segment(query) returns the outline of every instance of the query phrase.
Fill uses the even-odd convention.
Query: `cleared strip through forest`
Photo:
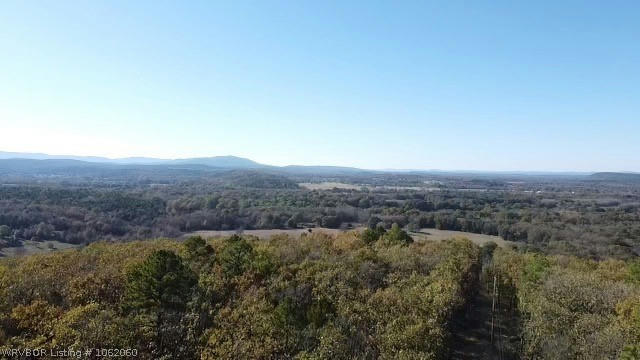
[[[494,279],[483,270],[487,267],[486,262],[475,286],[473,296],[466,307],[466,311],[455,319],[452,326],[453,340],[450,359],[454,360],[461,359],[494,359],[505,360],[518,358],[516,350],[518,337],[518,322],[517,315],[504,309],[501,305],[493,283]]]

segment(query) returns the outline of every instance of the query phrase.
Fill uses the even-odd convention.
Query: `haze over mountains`
[[[484,174],[503,175],[563,175],[580,176],[589,175],[598,180],[640,180],[640,174],[631,172],[575,172],[571,171],[561,172],[539,171],[488,171],[420,169],[387,169],[381,170],[361,169],[353,167],[301,165],[276,166],[264,164],[245,158],[230,155],[224,156],[201,157],[177,159],[167,159],[144,157],[109,158],[105,157],[68,155],[51,155],[43,153],[8,152],[0,151],[0,170],[5,169],[35,170],[40,169],[49,170],[53,169],[90,168],[109,168],[113,169],[139,167],[165,168],[170,167],[176,170],[236,169],[259,170],[274,170],[282,172],[305,174],[345,174],[367,172],[406,173],[461,174],[469,174],[480,175]]]
[[[243,168],[257,168],[266,166],[248,159],[232,156],[222,156],[180,159],[166,159],[142,157],[111,158],[91,156],[59,155],[52,155],[40,153],[4,152],[0,150],[0,159],[22,159],[45,160],[57,159],[72,160],[91,162],[117,164],[135,164],[144,165],[167,164],[198,164],[216,167]]]
[[[108,170],[146,170],[159,169],[177,171],[199,171],[234,170],[238,169],[247,170],[272,170],[280,172],[308,174],[350,174],[370,171],[350,167],[328,166],[306,166],[300,165],[276,166],[261,164],[249,159],[233,156],[221,156],[175,159],[166,159],[139,157],[118,158],[114,159],[103,157],[67,155],[50,155],[42,153],[30,153],[4,152],[0,151],[0,173],[7,172],[33,173],[39,171],[48,171],[55,170],[59,172],[66,171],[103,169]]]

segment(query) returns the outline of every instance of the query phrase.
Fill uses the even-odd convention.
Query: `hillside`
[[[81,172],[86,174],[93,170],[107,170],[111,172],[123,170],[144,172],[161,171],[169,171],[173,169],[198,170],[233,169],[267,170],[280,173],[307,175],[311,174],[326,175],[340,175],[369,173],[369,171],[348,167],[326,166],[304,166],[294,165],[282,167],[262,164],[249,159],[235,156],[221,156],[175,159],[165,159],[133,157],[112,159],[101,157],[67,156],[58,156],[36,153],[22,153],[0,152],[0,174],[4,174],[65,175],[62,170],[73,172]]]
[[[203,165],[214,167],[229,168],[258,168],[266,166],[245,158],[233,156],[220,156],[178,159],[166,159],[143,157],[109,158],[103,157],[84,156],[62,155],[51,155],[40,153],[28,153],[6,152],[0,151],[0,159],[17,159],[40,160],[73,160],[92,163],[103,164],[136,165],[174,165],[178,164]]]
[[[589,179],[600,181],[604,181],[627,182],[633,182],[635,183],[640,182],[640,173],[632,173],[610,172],[599,172],[591,175]]]

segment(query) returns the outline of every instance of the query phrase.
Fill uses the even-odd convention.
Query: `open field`
[[[81,245],[76,245],[67,243],[63,243],[58,241],[48,241],[40,242],[28,240],[24,240],[22,246],[16,247],[9,247],[0,249],[0,257],[9,257],[35,254],[51,252],[59,250],[63,250],[67,249],[76,248]]]
[[[363,186],[350,184],[335,182],[321,182],[319,183],[299,183],[298,185],[304,188],[311,190],[331,190],[335,188],[339,189],[354,190],[361,190]]]
[[[266,239],[274,235],[285,234],[296,237],[303,233],[309,233],[308,228],[301,229],[269,229],[249,230],[245,230],[240,233]],[[241,231],[235,230],[205,230],[203,231],[196,231],[183,236],[186,237],[198,235],[206,238],[213,237],[224,237],[239,233]],[[311,229],[313,233],[324,233],[332,235],[355,230],[361,231],[364,228],[344,229],[334,229],[317,227]]]
[[[416,240],[421,240],[438,241],[447,239],[463,237],[467,238],[476,244],[481,246],[491,241],[502,247],[510,245],[516,245],[513,242],[505,240],[498,236],[489,235],[458,231],[440,230],[432,228],[424,228],[417,231],[410,231],[409,234]]]
[[[429,228],[425,228],[418,231],[409,231],[409,234],[417,241],[421,240],[430,241],[438,241],[442,240],[462,237],[467,238],[478,245],[483,245],[490,241],[492,241],[502,247],[510,245],[515,245],[515,243],[505,240],[498,236],[478,234],[468,232],[441,230]],[[242,234],[256,236],[260,238],[266,239],[274,235],[285,234],[296,237],[303,233],[308,233],[308,228],[302,229],[270,229],[248,230],[241,231]],[[198,235],[206,238],[213,237],[224,237],[239,233],[241,232],[237,230],[205,230],[203,231],[196,231],[182,236],[186,237]],[[359,227],[351,229],[335,229],[318,227],[311,229],[313,233],[324,233],[332,235],[354,230],[363,231],[365,227]]]
[[[367,188],[374,191],[377,190],[408,190],[421,191],[419,190],[428,191],[438,191],[442,189],[430,186],[399,186],[387,185],[379,186],[363,184],[361,185],[351,184],[336,182],[319,182],[317,183],[298,183],[298,185],[309,190],[331,190],[335,189],[350,190],[363,190],[363,188]]]

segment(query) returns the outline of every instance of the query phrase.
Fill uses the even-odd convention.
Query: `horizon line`
[[[574,170],[497,170],[475,169],[448,169],[432,168],[428,169],[410,168],[368,168],[344,165],[304,165],[298,164],[278,165],[274,165],[258,162],[246,157],[234,155],[218,155],[200,156],[168,158],[148,156],[134,156],[114,157],[98,155],[86,155],[54,154],[42,152],[14,151],[6,151],[0,150],[0,154],[11,155],[17,155],[14,157],[5,157],[0,159],[56,160],[70,160],[99,163],[90,159],[102,159],[106,161],[126,161],[132,159],[144,159],[152,161],[172,161],[198,159],[225,158],[233,158],[247,160],[253,162],[257,165],[269,167],[325,167],[348,168],[366,171],[391,172],[415,172],[470,173],[489,173],[512,174],[534,174],[538,175],[551,174],[564,174],[568,175],[591,174],[603,172],[634,174],[640,174],[638,171],[624,170],[592,170],[588,171]],[[125,163],[119,165],[158,165],[160,164],[138,163]],[[56,159],[40,158],[35,158],[36,156],[45,157],[53,157]],[[21,157],[18,155],[31,156],[33,157]]]

